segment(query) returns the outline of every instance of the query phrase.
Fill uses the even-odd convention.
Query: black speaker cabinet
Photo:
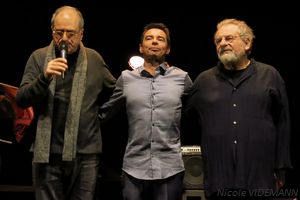
[[[196,190],[203,189],[203,163],[201,154],[201,150],[200,146],[182,146],[181,148],[182,152],[185,169],[184,184],[184,189],[189,190],[191,189]]]

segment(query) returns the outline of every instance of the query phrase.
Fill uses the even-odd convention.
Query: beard
[[[222,54],[218,54],[218,57],[219,59],[224,65],[234,69],[236,64],[237,64],[240,59],[240,56],[235,54],[234,52],[229,52]]]

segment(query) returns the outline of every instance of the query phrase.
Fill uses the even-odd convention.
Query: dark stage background
[[[145,24],[152,22],[163,22],[170,28],[172,45],[171,53],[167,59],[169,63],[188,71],[193,80],[200,72],[213,66],[218,62],[212,38],[217,24],[221,19],[231,17],[245,20],[253,29],[256,36],[253,49],[253,55],[256,60],[273,65],[279,71],[286,82],[290,102],[292,126],[291,139],[291,150],[294,169],[287,172],[287,188],[297,188],[299,184],[299,135],[300,110],[298,89],[299,85],[299,47],[300,43],[297,17],[295,12],[286,10],[284,15],[280,12],[269,9],[263,11],[241,8],[226,8],[216,11],[214,7],[208,8],[195,6],[171,8],[161,8],[157,3],[151,2],[145,7],[136,8],[106,7],[91,1],[75,1],[67,5],[74,5],[81,10],[85,19],[85,32],[83,40],[85,46],[96,49],[104,58],[114,75],[118,77],[123,69],[128,69],[128,60],[130,56],[138,54],[139,37]],[[15,3],[10,2],[2,8],[1,16],[1,43],[2,44],[0,82],[18,86],[20,83],[24,68],[28,58],[34,49],[48,45],[51,39],[50,19],[53,12],[59,6],[64,5],[63,1],[42,1],[38,3],[31,3],[27,0],[26,3]],[[2,159],[0,174],[0,184],[31,184],[31,156],[28,143],[22,144],[0,144],[1,155]],[[103,128],[104,132],[103,140],[104,144],[104,176],[118,176],[122,161],[122,156],[126,140],[126,119],[121,116]],[[197,144],[197,136],[192,139],[184,135],[183,145]],[[28,134],[33,134],[33,127],[28,128]],[[0,134],[5,134],[0,128]]]

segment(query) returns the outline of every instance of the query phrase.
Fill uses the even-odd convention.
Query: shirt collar
[[[168,67],[168,65],[165,61],[164,63],[160,64],[157,70],[159,70],[160,74],[160,75],[164,76],[166,71]],[[139,69],[141,76],[149,78],[152,78],[153,77],[150,73],[145,70],[144,65],[139,68]]]

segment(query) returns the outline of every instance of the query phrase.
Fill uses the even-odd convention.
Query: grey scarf
[[[64,141],[63,151],[62,156],[62,160],[66,161],[70,161],[76,157],[76,151],[77,139],[79,124],[81,108],[83,97],[85,93],[86,78],[87,66],[87,57],[86,53],[85,48],[81,42],[80,44],[80,49],[73,80],[71,93],[65,126]],[[38,120],[36,137],[34,145],[34,157],[33,162],[47,163],[49,160],[51,137],[51,131],[53,111],[53,102],[55,90],[56,80],[55,75],[52,81],[49,86],[48,105],[44,113],[40,115]],[[52,40],[47,51],[44,65],[44,69],[46,67],[48,62],[56,57],[55,54],[55,46]]]

